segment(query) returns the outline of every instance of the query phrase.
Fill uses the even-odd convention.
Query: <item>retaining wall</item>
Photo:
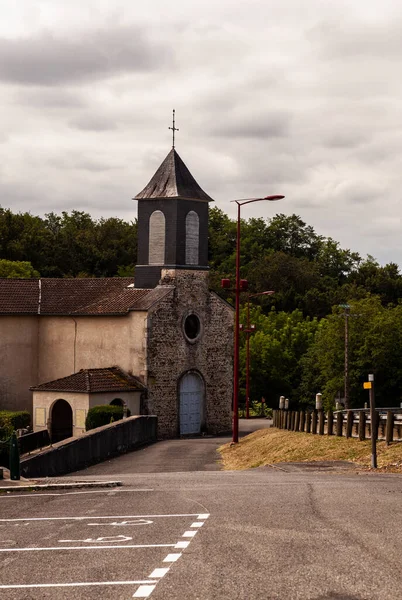
[[[56,476],[65,474],[79,470],[112,457],[129,451],[157,440],[157,416],[134,416],[89,431],[77,438],[71,438],[57,443],[50,448],[21,460],[21,475],[26,478]]]

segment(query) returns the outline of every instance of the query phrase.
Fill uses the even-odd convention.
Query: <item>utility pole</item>
[[[348,304],[341,304],[340,307],[344,308],[344,312],[342,316],[344,317],[345,321],[344,346],[344,396],[345,410],[349,409],[349,326],[350,310],[351,306]]]
[[[375,469],[377,468],[377,449],[376,445],[377,435],[377,416],[375,408],[375,402],[374,379],[374,374],[369,374],[368,379],[371,384],[369,389],[370,409],[371,431],[371,467]]]

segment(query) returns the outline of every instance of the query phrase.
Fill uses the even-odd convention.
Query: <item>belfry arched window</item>
[[[163,265],[165,261],[165,216],[161,211],[157,210],[151,214],[149,222],[149,264]]]
[[[199,219],[198,214],[194,211],[190,211],[186,217],[186,240],[185,263],[188,265],[198,265],[199,261]]]

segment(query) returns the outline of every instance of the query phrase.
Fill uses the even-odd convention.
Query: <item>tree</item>
[[[0,278],[39,278],[40,274],[32,267],[31,263],[24,261],[11,261],[3,259],[0,259]]]

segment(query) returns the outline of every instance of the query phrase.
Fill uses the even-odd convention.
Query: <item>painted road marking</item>
[[[183,535],[182,537],[190,537],[190,538],[195,536],[197,532],[198,531],[186,531]]]
[[[157,582],[146,580],[118,581],[94,582],[83,582],[61,583],[53,583],[37,584],[22,584],[0,585],[0,589],[14,589],[37,588],[67,587],[101,586],[107,586],[130,585],[149,584]]]
[[[164,577],[167,573],[169,571],[170,567],[165,567],[167,568],[157,568],[151,573],[149,577],[152,579],[160,578]]]
[[[118,542],[131,541],[132,537],[121,535],[116,536],[104,537],[93,538],[89,538],[81,540],[73,539],[68,539],[58,540],[58,542],[63,543],[76,542],[93,543],[97,542],[104,543]]]
[[[14,548],[0,548],[0,552],[18,552],[41,551],[48,551],[71,550],[92,550],[115,549],[121,548],[124,549],[149,548],[170,547],[174,548],[176,544],[140,544],[136,545],[125,545],[91,546],[77,546],[75,547],[71,546],[49,547],[40,548],[36,547]]]
[[[193,528],[199,528],[203,526],[205,524],[202,522],[196,522],[192,523],[190,527]]]
[[[68,495],[91,494],[110,494],[130,492],[153,492],[155,489],[150,489],[125,489],[93,490],[89,491],[69,492],[42,493],[40,490],[34,491],[28,494],[23,494],[9,493],[6,495],[0,495],[0,499],[9,498],[27,497],[34,498],[46,496],[61,496]]]
[[[151,524],[154,522],[152,520],[140,519],[139,520],[133,521],[112,522],[110,523],[90,523],[87,525],[92,526],[103,526],[107,525],[116,526],[121,526],[142,525],[146,525]]]
[[[156,585],[141,585],[138,589],[133,596],[133,598],[147,598],[152,592],[155,589]]]
[[[190,542],[191,541],[179,541],[175,546],[175,548],[179,549],[180,548],[187,548],[189,546]]]
[[[167,562],[176,562],[182,555],[182,553],[171,553],[173,554],[168,554],[163,561],[164,563]]]
[[[87,516],[73,517],[69,516],[65,517],[45,517],[23,518],[0,519],[0,522],[10,522],[33,521],[56,521],[77,520],[79,521],[93,519],[120,519],[155,518],[168,518],[191,517],[199,517],[199,513],[193,513],[191,514],[170,514],[148,515],[124,515],[116,516],[112,515],[104,516]]]
[[[207,518],[211,515],[208,513],[204,514],[199,514],[198,517],[199,520],[204,520],[209,519]]]

